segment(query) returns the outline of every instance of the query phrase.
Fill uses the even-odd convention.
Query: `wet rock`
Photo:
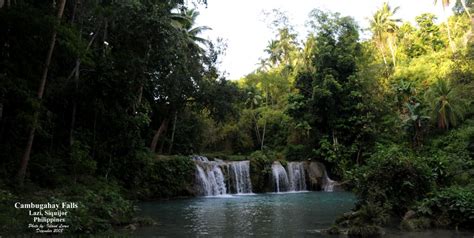
[[[412,210],[410,210],[406,212],[403,218],[403,220],[407,220],[413,218],[416,214],[416,212]]]

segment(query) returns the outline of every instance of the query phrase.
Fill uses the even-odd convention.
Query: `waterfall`
[[[292,191],[298,191],[307,190],[305,175],[305,173],[304,162],[289,162],[287,166],[288,171],[289,183],[289,190]]]
[[[195,161],[196,167],[195,178],[196,176],[196,186],[200,195],[209,196],[225,195],[229,193],[238,193],[236,194],[252,193],[252,186],[250,176],[250,161],[241,161],[227,162],[216,159],[214,161],[210,161],[207,157],[201,156],[195,156],[191,158]]]
[[[250,176],[250,161],[239,161],[237,162],[229,162],[230,166],[229,167],[229,172],[231,176],[234,187],[237,194],[242,193],[252,193],[252,188]]]
[[[331,180],[328,175],[326,170],[324,170],[324,174],[322,187],[323,191],[328,192],[333,192],[334,190],[334,186],[336,183],[336,181]]]
[[[208,158],[204,156],[193,156],[192,159],[196,161],[207,162],[209,162]]]
[[[288,177],[287,173],[283,166],[277,161],[275,161],[272,165],[272,172],[275,188],[276,192],[279,192],[288,191],[289,180]]]
[[[200,188],[200,193],[205,196],[209,196],[226,195],[227,191],[225,184],[224,175],[221,168],[217,162],[201,162],[196,163],[196,177],[197,183]]]

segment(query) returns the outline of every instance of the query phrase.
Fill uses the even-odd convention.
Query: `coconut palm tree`
[[[377,47],[380,51],[382,55],[385,65],[388,65],[385,54],[385,50],[386,45],[389,47],[392,58],[393,65],[395,66],[396,64],[394,45],[394,38],[395,34],[398,29],[397,23],[401,21],[401,20],[393,17],[396,13],[400,7],[391,8],[386,1],[380,9],[376,11],[372,18],[369,20],[370,24],[370,29],[373,34],[373,39]]]
[[[428,102],[430,102],[431,107],[433,116],[431,117],[437,122],[438,128],[447,130],[451,127],[456,126],[457,124],[463,117],[466,112],[465,109],[467,105],[466,101],[463,98],[459,90],[453,87],[451,83],[447,80],[440,79],[434,84],[433,84],[427,92],[425,96]]]
[[[464,10],[467,14],[470,17],[468,18],[472,18],[472,15],[470,13],[469,8],[468,8],[465,0],[459,0],[459,1],[461,4]],[[442,2],[443,9],[451,4],[451,1],[449,0],[444,0],[440,1]],[[437,0],[435,0],[434,3],[437,4]]]
[[[196,20],[200,13],[195,9],[187,9],[178,14],[179,13],[175,13],[171,14],[172,24],[176,29],[184,31],[188,37],[190,43],[197,47],[202,53],[203,51],[202,47],[198,44],[205,45],[209,42],[205,39],[199,36],[201,33],[207,30],[211,30],[211,28],[206,26],[195,26]]]
[[[450,26],[449,23],[449,18],[446,18],[446,25],[448,36],[449,44],[453,52],[455,51],[455,47],[452,39]],[[441,4],[443,8],[444,12],[446,10],[446,6],[447,8],[451,3],[451,1],[449,0],[441,0]],[[464,0],[459,0],[463,3],[463,8],[465,5],[465,4]],[[436,5],[438,1],[439,0],[434,0],[434,4]],[[465,10],[469,15],[469,12],[466,7]]]

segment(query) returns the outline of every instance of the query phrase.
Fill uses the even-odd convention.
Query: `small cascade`
[[[305,175],[305,173],[304,162],[289,162],[287,166],[288,171],[289,185],[289,190],[292,191],[298,191],[307,190]]]
[[[336,183],[336,181],[331,180],[327,174],[327,173],[326,169],[324,172],[323,183],[322,187],[323,191],[328,192],[332,192],[334,191],[334,187]]]
[[[237,162],[229,162],[229,171],[231,178],[232,184],[234,185],[235,191],[237,194],[244,193],[252,193],[252,186],[250,176],[250,161],[239,161]]]
[[[221,167],[218,162],[210,161],[205,157],[200,156],[192,158],[196,161],[196,181],[200,191],[200,195],[209,196],[226,195],[227,191],[225,183],[225,178],[223,173]]]
[[[289,189],[289,181],[287,173],[283,166],[282,166],[280,162],[276,161],[272,164],[272,173],[276,192],[281,192],[288,191]]]
[[[323,191],[328,192],[333,192],[334,190],[334,186],[338,183],[335,181],[330,179],[328,175],[328,173],[324,165],[325,164],[320,164],[320,165],[322,169],[322,185],[321,187]]]
[[[196,161],[207,162],[209,162],[208,158],[204,156],[193,156],[192,159]]]
[[[250,161],[239,161],[227,162],[216,159],[214,161],[210,161],[207,157],[201,156],[195,156],[192,158],[195,162],[196,166],[196,171],[195,175],[196,179],[196,185],[200,195],[207,196],[212,196],[225,195],[229,193],[238,193],[236,194],[252,193],[252,186],[250,176]]]

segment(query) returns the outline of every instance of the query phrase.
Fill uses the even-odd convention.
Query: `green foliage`
[[[109,230],[112,226],[127,223],[133,211],[131,204],[121,195],[127,193],[131,198],[149,199],[193,195],[194,162],[183,156],[156,156],[147,148],[157,136],[152,152],[183,155],[210,151],[209,156],[232,160],[250,159],[254,192],[271,191],[271,164],[276,160],[288,160],[319,159],[326,162],[336,176],[347,180],[361,199],[360,207],[349,225],[351,237],[379,234],[389,212],[401,215],[418,201],[423,216],[412,222],[411,227],[423,227],[437,216],[441,217],[439,224],[467,226],[472,224],[472,194],[468,190],[474,175],[473,86],[474,50],[470,20],[457,1],[455,12],[445,23],[437,24],[435,15],[425,14],[416,17],[416,26],[396,19],[397,8],[384,3],[370,20],[371,39],[359,40],[360,29],[352,18],[316,10],[311,11],[308,22],[311,33],[301,42],[283,12],[274,11],[276,18],[272,23],[275,36],[269,43],[258,69],[237,82],[226,81],[218,67],[227,45],[224,41],[208,42],[199,34],[210,28],[195,25],[199,13],[181,1],[84,1],[78,9],[75,1],[69,1],[60,25],[55,20],[57,4],[27,0],[11,2],[13,6],[0,8],[0,143],[0,178],[4,183],[0,192],[1,213],[1,229],[17,230],[25,219],[6,202],[31,194],[33,189],[55,191],[36,195],[40,201],[53,193],[58,202],[73,199],[93,205],[79,209],[72,231],[92,233]],[[36,129],[26,182],[28,187],[15,194],[14,178],[31,128]],[[44,60],[53,31],[57,31],[57,42],[49,65],[44,98],[37,100],[38,81],[45,66]],[[441,130],[427,124],[428,116]],[[473,1],[466,1],[468,9]]]
[[[193,185],[195,170],[195,165],[190,157],[182,156],[171,156],[173,157],[156,158],[146,161],[142,172],[135,177],[137,177],[134,182],[135,184],[131,189],[137,197],[142,199],[165,198],[181,196],[189,196],[194,194]]]
[[[431,105],[433,114],[433,119],[437,124],[439,128],[444,129],[448,129],[457,125],[458,125],[459,121],[463,119],[466,112],[467,106],[466,100],[460,97],[459,88],[454,88],[450,82],[445,80],[439,79],[431,87],[427,92],[426,96]]]
[[[120,187],[116,183],[110,182],[97,181],[92,184],[85,185],[77,185],[65,190],[63,196],[57,198],[53,198],[53,201],[58,203],[70,201],[78,201],[80,207],[76,210],[71,210],[70,221],[71,228],[67,232],[82,234],[91,234],[100,232],[109,231],[112,227],[130,223],[135,211],[133,204],[121,195]]]
[[[16,209],[13,205],[13,203],[19,200],[18,196],[14,195],[9,190],[0,189],[0,210],[2,211],[0,214],[0,235],[5,235],[10,233],[13,234],[21,231],[27,227],[27,220],[30,218],[27,213],[20,211],[22,210]]]
[[[296,145],[291,144],[286,147],[285,155],[285,159],[289,161],[295,161],[304,160],[310,158],[310,152],[307,151],[307,147],[303,146],[305,145],[296,144]]]
[[[368,164],[357,168],[351,172],[355,186],[354,191],[362,200],[371,203],[379,203],[383,206],[388,206],[393,213],[398,214],[402,214],[419,199],[423,198],[431,189],[432,184],[430,168],[422,163],[417,163],[418,158],[414,155],[404,153],[402,148],[394,145],[386,146],[379,145],[376,152],[366,161]]]
[[[250,155],[250,172],[253,192],[268,192],[272,191],[270,182],[271,180],[272,172],[271,168],[273,161],[277,159],[270,153],[265,153],[261,151],[256,151]]]
[[[441,189],[435,192],[420,202],[417,206],[417,211],[423,216],[431,218],[437,226],[450,226],[470,228],[474,225],[474,187],[473,185],[465,187],[453,186]]]
[[[16,202],[52,203],[73,202],[78,203],[79,208],[75,209],[68,209],[67,223],[69,227],[66,232],[74,234],[92,234],[111,231],[112,227],[122,226],[131,222],[135,213],[135,209],[133,203],[125,199],[120,188],[117,183],[100,179],[90,179],[84,184],[77,184],[66,188],[55,190],[45,190],[30,192],[20,195],[16,195],[4,190],[0,190],[0,208],[2,211],[0,218],[1,229],[0,234],[4,235],[19,234],[26,234],[31,231],[27,224],[31,223],[32,217],[28,215],[28,211],[21,209],[16,209],[12,204]]]

